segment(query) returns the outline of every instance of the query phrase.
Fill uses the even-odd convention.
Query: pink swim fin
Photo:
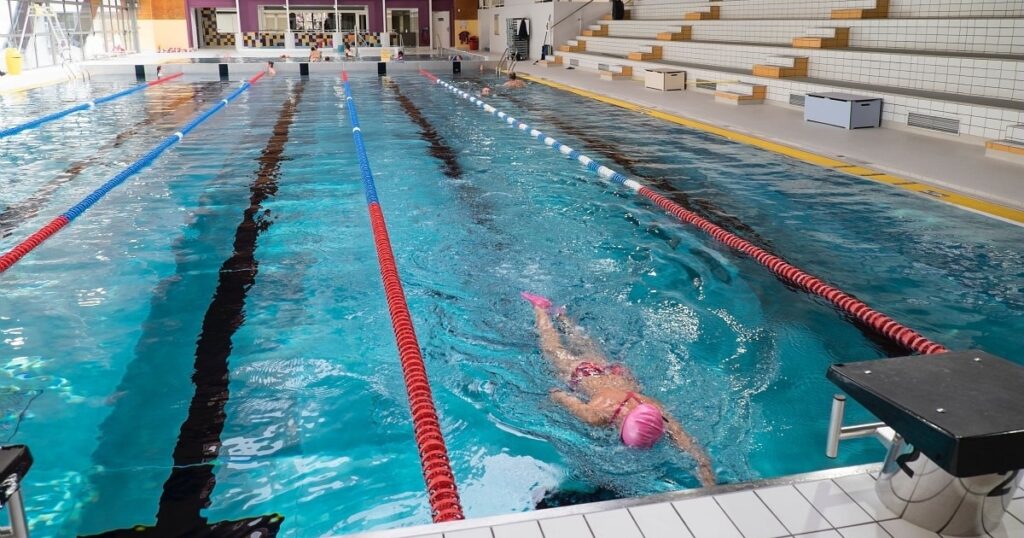
[[[520,292],[522,298],[536,307],[546,311],[551,315],[556,316],[565,314],[566,310],[566,306],[554,307],[549,299],[543,296],[525,291]]]
[[[552,302],[547,298],[540,295],[531,293],[523,290],[520,294],[522,298],[536,307],[545,310],[551,308]]]

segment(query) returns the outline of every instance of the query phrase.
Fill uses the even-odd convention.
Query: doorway
[[[439,50],[451,46],[451,38],[450,15],[450,11],[439,11],[433,13],[434,20],[433,29],[433,46]]]
[[[414,48],[419,46],[419,24],[418,9],[397,9],[387,8],[387,18],[388,26],[387,31],[397,35],[397,40],[397,45],[404,48]],[[396,43],[390,43],[394,46]]]

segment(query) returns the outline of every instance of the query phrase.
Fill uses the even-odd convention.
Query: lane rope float
[[[342,71],[343,87],[370,217],[372,231],[392,325],[396,339],[412,415],[415,440],[417,444],[434,523],[464,519],[455,480],[440,426],[426,370],[397,268],[382,209],[380,205],[361,130],[355,103],[348,80],[347,72]]]
[[[243,83],[226,98],[196,117],[181,129],[168,137],[147,153],[88,195],[67,211],[54,219],[7,252],[0,256],[0,274],[4,273],[26,255],[82,214],[112,190],[153,162],[162,154],[186,135],[248,89],[266,73],[261,72]]]
[[[137,92],[150,87],[164,83],[182,76],[184,73],[177,73],[128,88],[124,90],[64,109],[26,122],[21,124],[0,130],[0,139],[12,136],[21,132],[38,127],[65,117],[74,113],[95,108],[100,105]]]
[[[443,81],[428,71],[420,69],[421,74],[436,84],[476,105],[505,123],[518,129],[569,158],[577,161],[603,179],[627,187],[635,193],[648,199],[683,222],[693,225],[718,241],[750,257],[784,281],[828,301],[841,310],[887,338],[916,353],[931,354],[947,352],[947,348],[928,339],[914,330],[899,323],[856,298],[791,264],[779,257],[761,248],[671,201],[653,189],[605,166],[521,121],[501,111],[453,85]]]

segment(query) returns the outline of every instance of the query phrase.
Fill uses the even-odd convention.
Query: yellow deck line
[[[31,84],[14,88],[0,90],[0,95],[10,95],[35,89],[54,85],[66,82],[72,79],[65,77],[63,78],[58,78],[48,79]]]
[[[550,80],[542,77],[520,73],[519,77],[538,83],[615,106],[644,114],[669,122],[720,136],[724,138],[816,165],[935,198],[943,202],[993,216],[1024,224],[1024,211],[976,198],[947,189],[904,178],[783,144],[681,116]]]

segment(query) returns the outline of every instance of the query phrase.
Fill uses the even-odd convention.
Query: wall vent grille
[[[945,118],[913,112],[908,114],[907,125],[909,126],[927,129],[954,134],[959,134],[959,127],[960,123],[958,119]]]
[[[790,94],[789,99],[789,103],[790,105],[802,107],[805,106],[805,94]]]

